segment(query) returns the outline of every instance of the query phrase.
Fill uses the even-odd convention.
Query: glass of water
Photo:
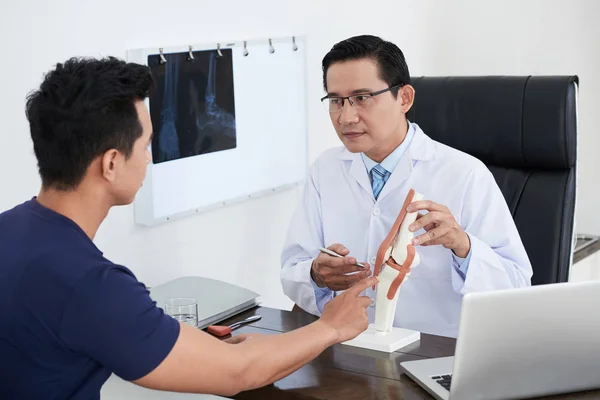
[[[172,317],[177,320],[181,322],[186,323],[194,327],[198,326],[197,325],[198,314],[197,301],[192,298],[173,298],[166,301],[166,305],[165,312]]]

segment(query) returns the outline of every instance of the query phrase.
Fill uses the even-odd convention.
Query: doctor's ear
[[[414,88],[410,84],[406,84],[399,89],[398,95],[398,99],[400,102],[402,111],[405,115],[409,111],[413,104],[414,100],[415,92]]]

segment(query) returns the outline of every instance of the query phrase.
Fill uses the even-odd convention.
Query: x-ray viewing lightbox
[[[307,141],[305,46],[303,38],[293,37],[229,43],[129,50],[128,61],[149,65],[157,86],[146,103],[150,111],[154,135],[151,146],[152,162],[148,167],[146,178],[135,200],[135,219],[138,224],[152,225],[201,211],[269,193],[302,183],[306,176],[308,160]]]

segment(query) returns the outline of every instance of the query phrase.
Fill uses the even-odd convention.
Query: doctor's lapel
[[[408,177],[412,171],[413,167],[413,162],[406,152],[401,158],[396,167],[381,191],[377,199],[380,200],[395,190],[402,185],[402,184]]]
[[[341,159],[351,163],[348,171],[349,175],[368,193],[372,193],[372,188],[371,184],[370,179],[360,153],[352,153],[345,149],[344,148],[340,156]]]

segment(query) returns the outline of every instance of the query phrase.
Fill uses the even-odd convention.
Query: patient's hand
[[[352,339],[362,332],[367,329],[369,320],[366,309],[371,303],[371,299],[360,294],[371,285],[376,285],[379,281],[378,277],[372,276],[359,282],[349,289],[326,304],[319,320],[335,330],[337,337],[336,342],[341,342]]]
[[[357,282],[371,275],[371,271],[367,262],[362,263],[367,268],[362,268],[355,265],[356,259],[352,257],[347,257],[350,251],[340,244],[333,244],[327,248],[345,257],[341,258],[328,255],[324,253],[320,253],[315,259],[312,264],[311,271],[311,277],[318,287],[327,287],[332,290],[336,291],[345,290],[351,287]],[[348,275],[348,274],[357,271],[361,272]]]

